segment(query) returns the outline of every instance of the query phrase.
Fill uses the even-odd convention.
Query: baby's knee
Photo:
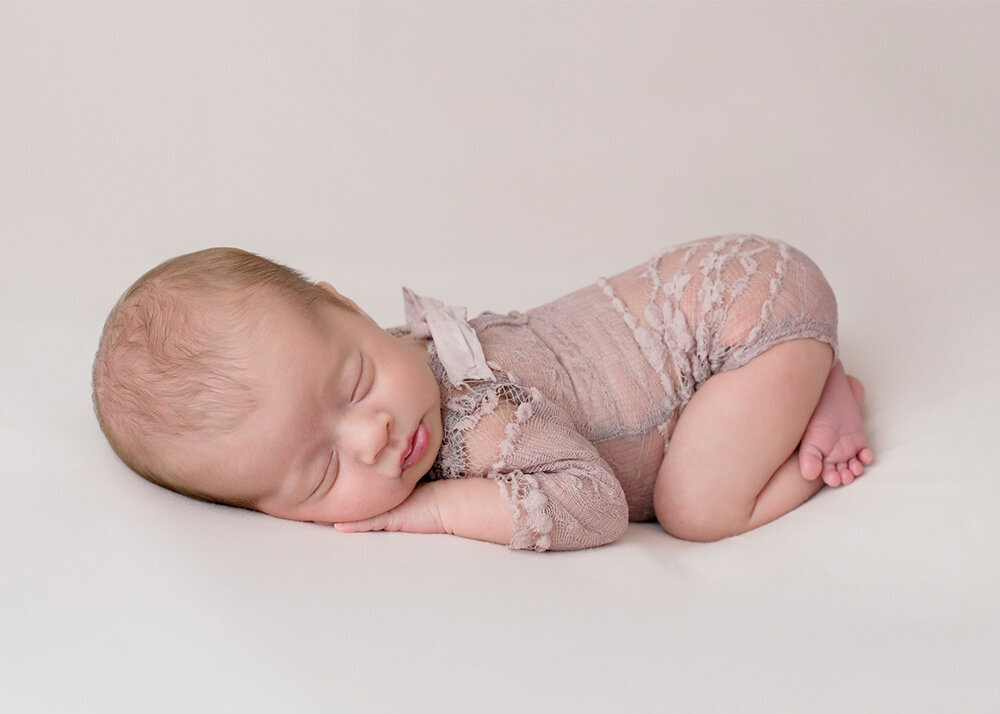
[[[679,539],[695,542],[714,542],[739,533],[746,529],[740,527],[740,519],[714,512],[703,503],[698,503],[691,500],[658,498],[654,502],[654,510],[657,520],[667,533]]]

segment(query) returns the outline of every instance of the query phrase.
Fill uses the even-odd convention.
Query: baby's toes
[[[872,450],[870,448],[864,447],[858,454],[857,458],[865,465],[869,465],[873,462],[874,458]]]
[[[862,475],[864,471],[864,464],[860,460],[856,458],[851,458],[848,463],[848,467],[855,477]]]
[[[841,485],[841,477],[839,472],[834,464],[825,464],[826,467],[823,473],[823,480],[826,485],[833,487]]]
[[[803,477],[808,480],[813,480],[821,475],[824,466],[822,453],[816,447],[809,445],[802,445],[799,450],[799,462],[800,472]]]
[[[848,463],[840,463],[837,467],[841,480],[841,485],[848,485],[854,481],[855,475],[850,468]]]

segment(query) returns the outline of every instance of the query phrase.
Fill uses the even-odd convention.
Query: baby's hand
[[[443,482],[430,482],[418,485],[406,500],[398,506],[386,512],[367,519],[351,522],[336,523],[333,527],[340,532],[389,531],[401,531],[415,533],[447,533],[443,525],[437,492]]]

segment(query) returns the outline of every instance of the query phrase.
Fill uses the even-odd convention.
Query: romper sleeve
[[[466,415],[445,426],[452,432],[452,444],[459,444],[459,453],[450,453],[447,458],[455,465],[463,465],[461,476],[480,475],[495,481],[513,515],[515,530],[508,547],[512,549],[571,550],[593,547],[612,542],[622,535],[628,526],[628,509],[624,491],[610,467],[588,440],[579,433],[568,414],[537,389],[517,386],[508,375],[500,377],[501,370],[494,368],[498,375],[497,382],[477,387],[476,409],[456,412]]]
[[[616,540],[628,526],[628,509],[624,491],[607,462],[577,429],[566,411],[533,386],[522,386],[515,377],[496,363],[486,361],[476,333],[465,321],[465,311],[404,290],[408,329],[415,337],[431,338],[427,347],[428,363],[442,390],[443,442],[429,478],[484,477],[496,481],[514,519],[514,534],[508,546],[513,549],[570,550],[598,546]]]

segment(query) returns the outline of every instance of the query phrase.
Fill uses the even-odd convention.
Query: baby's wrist
[[[464,537],[507,545],[513,536],[514,526],[512,513],[503,499],[498,486],[494,481],[482,478],[468,478],[434,482],[442,486],[436,494],[442,525],[446,533]]]

